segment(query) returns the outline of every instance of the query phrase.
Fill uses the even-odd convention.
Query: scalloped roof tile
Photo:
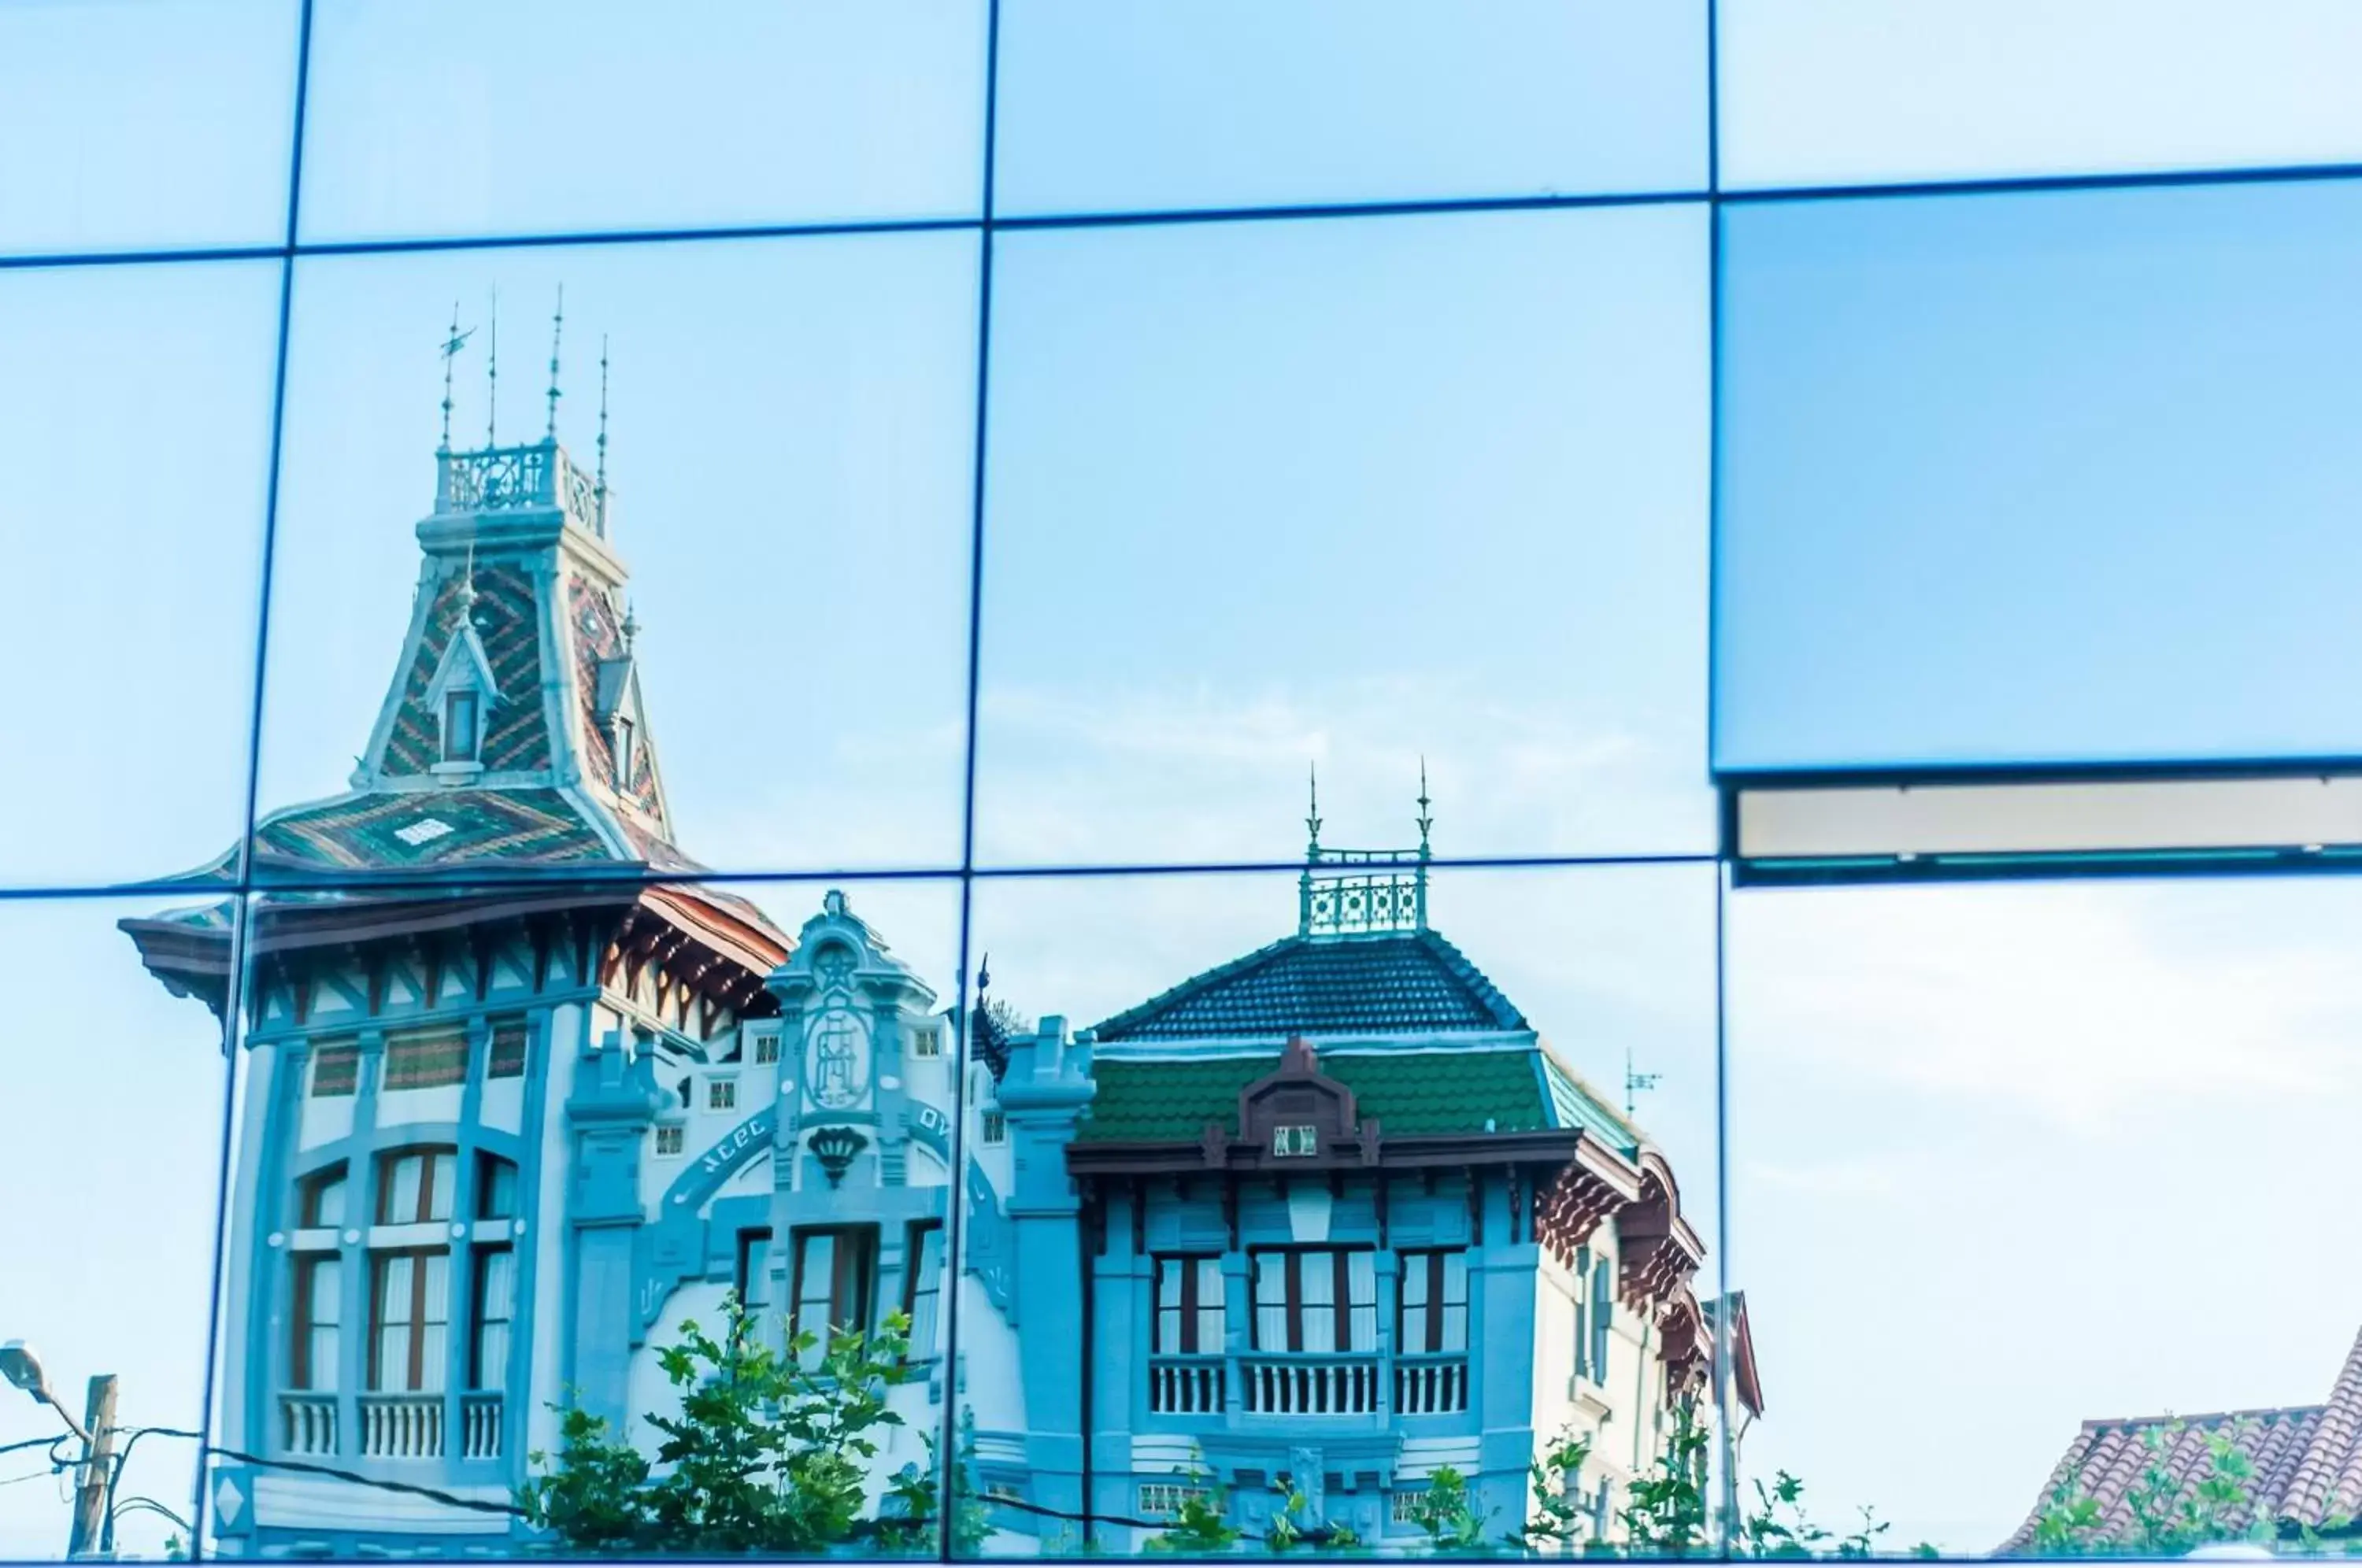
[[[1562,1125],[1544,1094],[1535,1049],[1437,1053],[1322,1054],[1321,1070],[1353,1090],[1361,1117],[1377,1119],[1388,1136],[1480,1132],[1537,1131]],[[1097,1091],[1077,1138],[1082,1143],[1166,1143],[1196,1141],[1209,1121],[1236,1131],[1239,1091],[1278,1068],[1281,1052],[1266,1054],[1179,1060],[1098,1059],[1092,1065]]]
[[[1165,992],[1096,1026],[1101,1042],[1257,1038],[1522,1030],[1526,1018],[1451,943],[1432,930],[1340,938],[1291,936],[1192,977]]]

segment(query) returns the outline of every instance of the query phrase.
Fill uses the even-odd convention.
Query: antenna
[[[549,364],[550,380],[546,393],[548,412],[545,440],[554,442],[556,438],[556,421],[557,405],[560,396],[559,375],[563,317],[563,283],[558,286],[556,310],[554,315],[552,348]]]
[[[497,288],[491,290],[489,331],[487,448],[496,447],[497,388]]]
[[[455,302],[450,332],[441,346],[441,354],[444,363],[444,386],[441,405],[441,439],[437,453],[447,454],[450,449],[450,427],[453,406],[453,370],[456,355],[472,335],[473,328],[462,333],[458,324],[459,303]]]
[[[1628,1046],[1625,1079],[1625,1113],[1628,1121],[1635,1115],[1635,1098],[1638,1092],[1653,1091],[1659,1087],[1662,1075],[1659,1073],[1639,1073],[1635,1071],[1632,1053]]]

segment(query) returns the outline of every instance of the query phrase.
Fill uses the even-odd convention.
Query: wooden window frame
[[[1373,1353],[1352,1349],[1353,1313],[1364,1308],[1371,1313],[1374,1343],[1376,1325],[1376,1295],[1374,1277],[1371,1300],[1357,1304],[1351,1299],[1352,1255],[1371,1256],[1374,1276],[1374,1248],[1363,1245],[1311,1244],[1254,1247],[1249,1250],[1249,1311],[1258,1353],[1351,1355]],[[1336,1315],[1331,1351],[1308,1353],[1305,1348],[1306,1305],[1303,1293],[1304,1259],[1318,1256],[1329,1258],[1334,1270],[1333,1297],[1329,1309]],[[1286,1345],[1275,1346],[1261,1344],[1263,1300],[1259,1293],[1260,1270],[1254,1260],[1267,1254],[1286,1259],[1283,1285]]]
[[[749,1310],[767,1309],[771,1304],[767,1297],[758,1302],[752,1294],[758,1272],[764,1283],[767,1285],[769,1271],[768,1250],[775,1235],[771,1226],[741,1228],[735,1234],[734,1286],[741,1305]],[[754,1248],[759,1242],[765,1253],[762,1268],[758,1271],[752,1266]]]
[[[508,1366],[501,1366],[497,1381],[486,1382],[484,1375],[484,1331],[493,1320],[486,1316],[487,1279],[494,1259],[508,1258],[511,1274],[509,1311],[496,1321],[511,1331],[504,1348],[504,1360],[513,1356],[518,1261],[514,1248],[509,1242],[473,1247],[469,1265],[467,1386],[470,1391],[500,1391],[506,1387]]]
[[[439,1216],[435,1211],[438,1190],[434,1181],[439,1162],[446,1160],[455,1187],[457,1178],[458,1148],[449,1144],[413,1144],[380,1152],[376,1158],[375,1224],[396,1225],[441,1222],[449,1220],[457,1203],[449,1204]],[[422,1163],[416,1213],[396,1217],[391,1210],[394,1186],[392,1176],[400,1160],[416,1156]]]
[[[383,1249],[371,1252],[369,1304],[370,1345],[366,1384],[371,1392],[425,1394],[434,1392],[424,1387],[425,1331],[429,1323],[425,1310],[430,1298],[428,1260],[441,1258],[447,1262],[451,1254],[447,1247]],[[410,1314],[406,1320],[407,1359],[406,1382],[390,1387],[383,1378],[382,1344],[385,1330],[390,1324],[385,1310],[385,1286],[391,1262],[404,1258],[412,1260]],[[447,1312],[444,1323],[447,1343],[448,1324]]]
[[[1153,1253],[1152,1338],[1152,1355],[1207,1355],[1222,1353],[1225,1345],[1204,1346],[1200,1314],[1208,1309],[1222,1312],[1227,1338],[1227,1300],[1205,1301],[1201,1288],[1204,1264],[1220,1262],[1220,1253],[1196,1252]],[[1168,1307],[1164,1300],[1164,1287],[1168,1269],[1179,1271],[1179,1301]],[[1168,1337],[1166,1325],[1169,1314],[1175,1319],[1175,1331]]]
[[[901,1295],[901,1310],[912,1329],[908,1360],[914,1362],[933,1360],[937,1353],[934,1343],[941,1322],[945,1268],[940,1256],[933,1290],[922,1293],[920,1286],[927,1240],[934,1236],[940,1248],[944,1230],[942,1221],[931,1218],[908,1221],[905,1231],[905,1262]],[[930,1325],[924,1343],[919,1337],[918,1300],[922,1293],[934,1297],[935,1323]]]
[[[315,1390],[315,1368],[312,1365],[311,1344],[314,1330],[320,1326],[314,1321],[315,1276],[321,1268],[335,1270],[342,1266],[342,1254],[329,1251],[293,1253],[293,1291],[290,1365],[290,1387],[299,1390]],[[345,1320],[341,1286],[338,1292],[338,1313],[336,1324],[337,1353],[341,1358]],[[337,1385],[333,1379],[327,1387],[332,1390]]]
[[[1397,1291],[1396,1353],[1415,1355],[1464,1353],[1470,1339],[1468,1279],[1465,1264],[1467,1249],[1454,1247],[1407,1249],[1400,1253],[1401,1270]],[[1446,1344],[1448,1312],[1456,1307],[1462,1313],[1462,1344],[1456,1348]],[[1450,1259],[1462,1259],[1460,1298],[1452,1300],[1445,1288],[1451,1276]],[[1422,1272],[1423,1299],[1414,1307],[1407,1286],[1414,1266]],[[1417,1345],[1412,1342],[1414,1321],[1420,1330]]]
[[[790,1231],[791,1258],[789,1285],[789,1333],[790,1340],[806,1329],[800,1320],[805,1299],[804,1276],[810,1241],[824,1236],[833,1238],[837,1244],[831,1251],[830,1320],[811,1330],[822,1344],[835,1333],[848,1331],[869,1332],[873,1314],[878,1239],[877,1224],[798,1226]],[[854,1300],[848,1312],[839,1289],[849,1281]]]

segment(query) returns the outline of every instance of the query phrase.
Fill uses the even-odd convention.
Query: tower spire
[[[444,374],[443,398],[441,403],[441,436],[437,453],[447,454],[450,449],[450,429],[453,406],[453,370],[456,355],[472,334],[473,328],[462,333],[458,324],[459,303],[455,302],[450,331],[441,346]]]
[[[497,391],[497,287],[491,290],[489,325],[487,449],[496,446]]]
[[[563,283],[558,286],[553,323],[553,336],[549,370],[550,379],[546,392],[547,405],[546,441],[555,442],[557,403],[561,394],[559,385],[560,355],[563,318]]]

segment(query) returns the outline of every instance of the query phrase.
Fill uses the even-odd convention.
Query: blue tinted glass
[[[97,0],[0,6],[0,250],[72,250],[276,243],[283,237],[298,32],[297,6],[291,0]]]
[[[2362,419],[2362,320],[2351,300],[2362,250],[2362,186],[2331,184],[1751,205],[1727,213],[1716,765],[1723,770],[1890,764],[2284,756],[2362,750],[2362,634],[2345,588],[2362,567],[2362,477],[2345,456]]]
[[[1721,172],[1725,188],[2344,161],[2362,157],[2362,105],[2350,87],[2362,46],[2362,12],[2341,0],[2193,0],[2165,6],[2123,0],[1727,0],[1720,6]]]
[[[1519,0],[1473,9],[1425,0],[1190,0],[1109,6],[1094,0],[1012,0],[1001,8],[996,204],[1004,213],[1308,204],[1700,188],[1705,180],[1705,6],[1699,0]]]
[[[1287,858],[1300,853],[1307,764],[1319,765],[1330,844],[1389,843],[1409,829],[1422,754],[1434,781],[1438,853],[1458,855],[1708,850],[1714,827],[1704,767],[1705,213],[1694,205],[1589,211],[1050,232],[1002,237],[997,252],[977,788],[978,857],[999,864]]]
[[[394,870],[605,855],[747,870],[958,864],[965,740],[977,236],[954,231],[770,241],[336,257],[305,261],[297,279],[259,805],[266,816],[358,791],[326,824],[306,814],[264,825],[272,867],[321,869],[344,857]],[[468,340],[457,358],[449,481],[440,478],[441,342],[457,300]],[[544,486],[553,304],[562,284],[566,309],[555,430],[567,481]],[[499,421],[489,420],[491,290],[500,291]],[[439,779],[477,814],[402,810]],[[469,586],[480,655],[450,650]],[[610,355],[610,419],[601,422],[602,342]],[[578,784],[590,808],[552,794]]]
[[[700,7],[693,17],[619,1],[536,0],[490,7],[452,0],[330,0],[315,13],[303,217],[309,238],[751,225],[973,214],[980,193],[985,7],[978,0],[831,0],[796,6],[737,3]]]
[[[243,827],[280,267],[258,262],[0,271],[0,469],[9,476],[0,508],[0,551],[12,564],[10,636],[20,656],[0,730],[16,759],[0,791],[13,830],[0,835],[0,884],[87,883],[172,876],[227,853]]]

